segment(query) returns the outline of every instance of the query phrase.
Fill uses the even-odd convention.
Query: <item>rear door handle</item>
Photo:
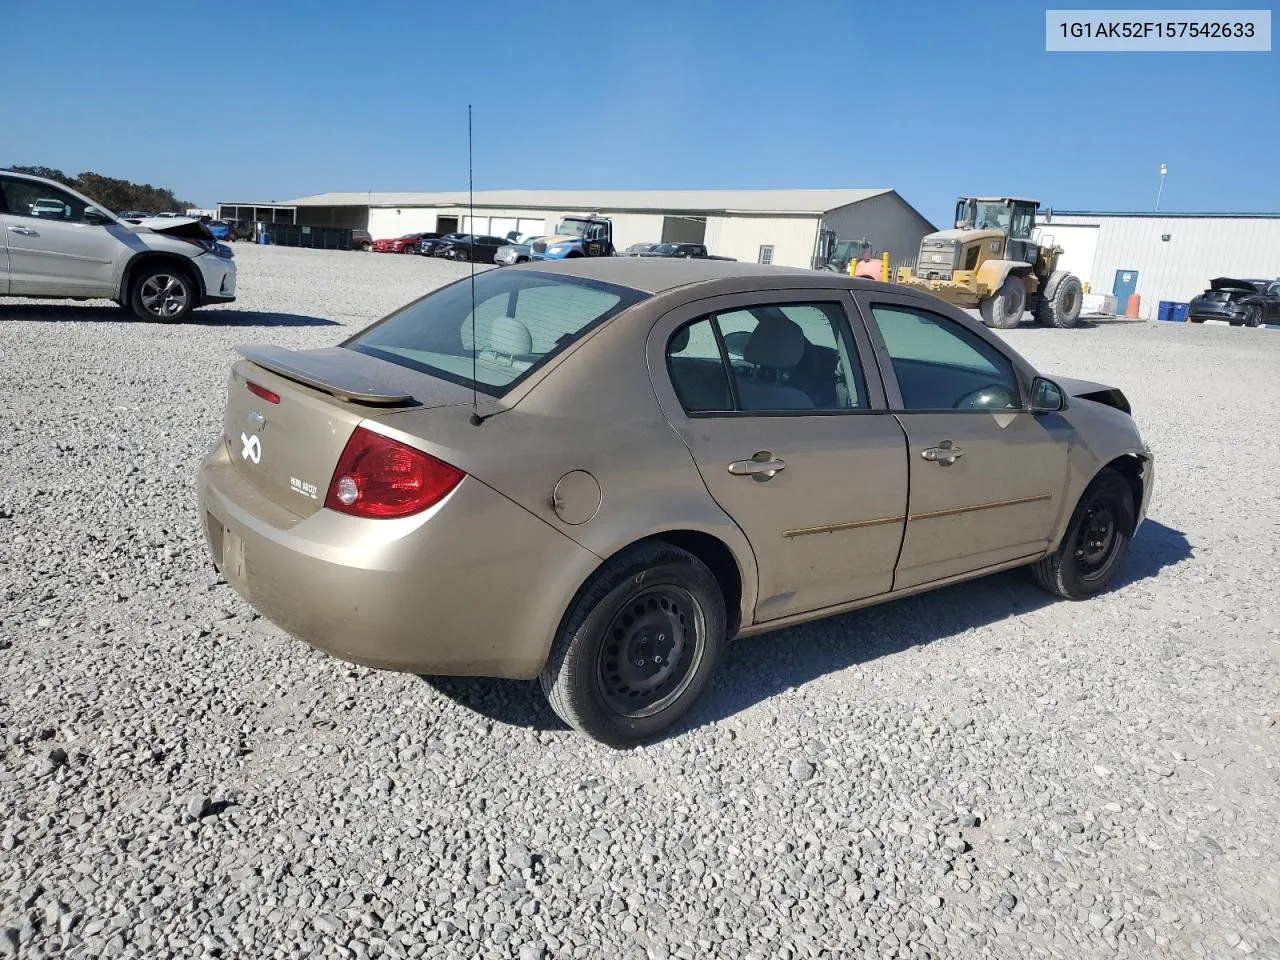
[[[937,446],[928,448],[921,451],[921,455],[924,460],[938,463],[945,466],[951,464],[964,455],[964,451],[949,440],[942,440]]]
[[[729,464],[728,470],[730,474],[742,476],[750,476],[754,479],[763,481],[771,478],[786,467],[785,461],[776,458],[768,451],[759,451],[749,459],[736,461]]]
[[[22,226],[8,226],[9,231],[26,236],[39,236],[38,232],[29,228]]]

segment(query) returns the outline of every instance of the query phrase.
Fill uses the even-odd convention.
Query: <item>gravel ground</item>
[[[424,679],[351,667],[285,637],[215,580],[197,527],[192,477],[219,426],[233,344],[326,345],[463,269],[419,258],[237,246],[242,300],[174,327],[140,324],[100,305],[0,303],[0,957],[443,957],[474,958],[1199,957],[1280,956],[1278,736],[1280,517],[1277,500],[1280,336],[1260,331],[1117,322],[1065,332],[1023,327],[1008,338],[1044,370],[1122,384],[1159,459],[1159,489],[1116,591],[1084,605],[1050,601],[1017,572],[737,644],[709,694],[674,737],[620,754],[564,730],[532,684]]]

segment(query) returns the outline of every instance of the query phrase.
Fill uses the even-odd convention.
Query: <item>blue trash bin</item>
[[[1173,319],[1173,315],[1175,304],[1170,301],[1159,301],[1157,316],[1159,321],[1168,321]]]
[[[1179,303],[1174,303],[1173,320],[1177,322],[1186,322],[1189,314],[1189,303]]]

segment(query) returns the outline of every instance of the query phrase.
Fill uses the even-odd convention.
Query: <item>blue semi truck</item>
[[[548,260],[587,257],[611,256],[615,254],[612,235],[612,221],[608,218],[593,216],[573,216],[563,218],[557,226],[554,235],[537,238],[530,246],[530,256],[532,260]]]

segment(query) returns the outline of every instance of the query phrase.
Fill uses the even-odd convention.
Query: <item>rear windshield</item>
[[[640,291],[586,279],[530,271],[488,270],[474,277],[475,314],[473,319],[471,280],[463,280],[439,290],[401,309],[343,344],[347,348],[470,387],[474,364],[476,390],[498,398],[594,327],[648,296]],[[473,342],[479,346],[473,357]]]

